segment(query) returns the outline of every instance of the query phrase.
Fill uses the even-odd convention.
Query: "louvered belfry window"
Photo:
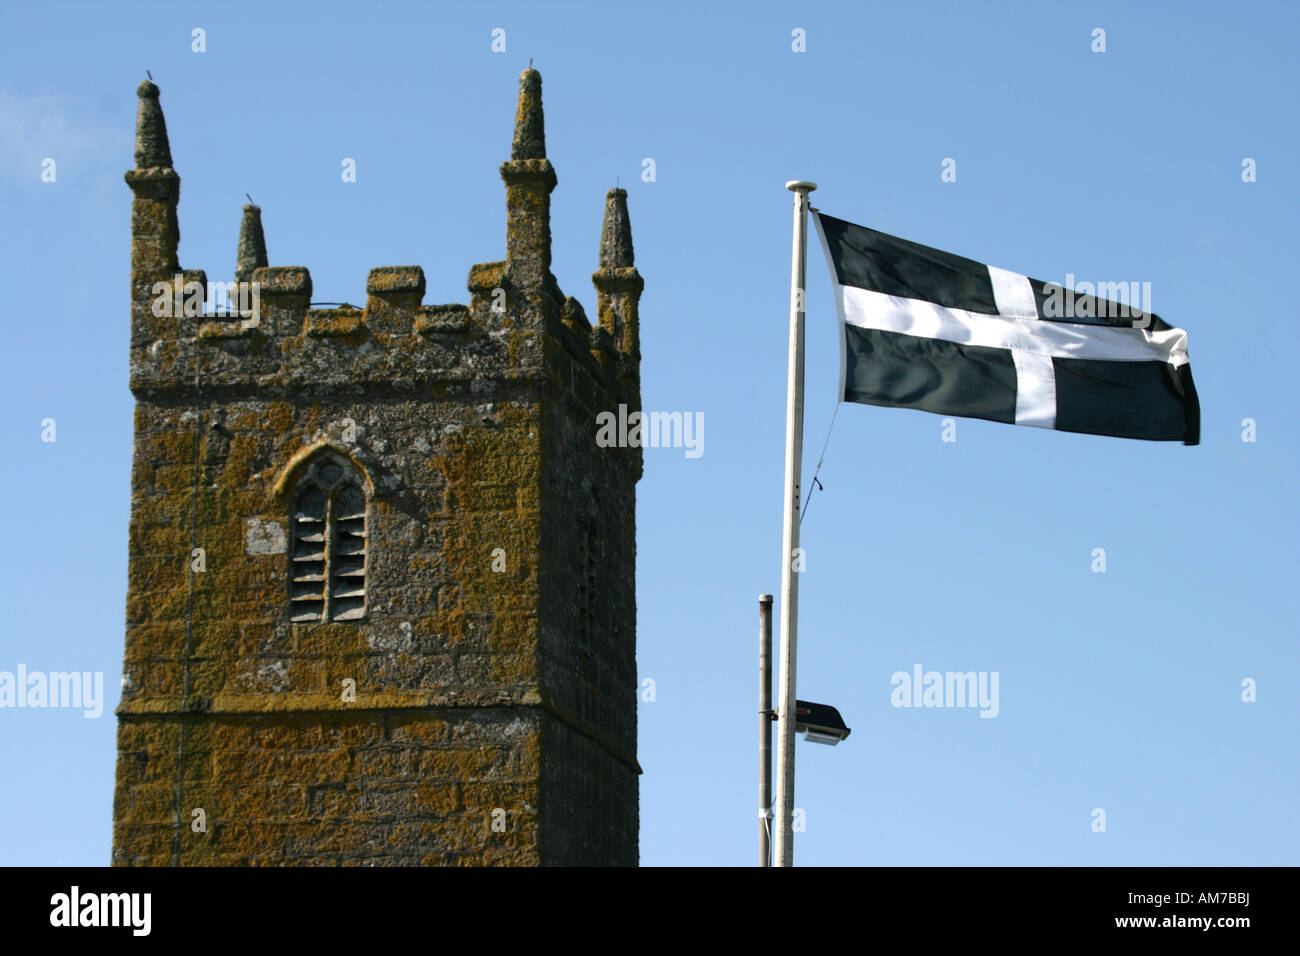
[[[292,548],[290,554],[290,614],[293,621],[306,622],[359,620],[365,613],[366,534],[366,498],[360,481],[349,463],[337,456],[326,454],[316,458],[301,478],[295,492],[292,516]]]

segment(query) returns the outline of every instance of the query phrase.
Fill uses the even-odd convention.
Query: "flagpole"
[[[782,585],[780,652],[781,663],[776,793],[775,866],[793,866],[794,753],[795,733],[797,614],[797,574],[794,569],[794,555],[799,546],[800,487],[803,431],[805,273],[806,251],[806,217],[809,193],[817,188],[815,182],[789,181],[785,187],[795,193],[791,291],[783,521]]]
[[[771,746],[772,724],[772,690],[771,667],[772,637],[772,611],[773,595],[763,593],[759,598],[759,713],[760,717],[759,756],[760,769],[759,776],[759,867],[771,867],[772,777],[772,753]]]

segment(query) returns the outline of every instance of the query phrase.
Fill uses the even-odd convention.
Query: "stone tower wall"
[[[549,198],[556,176],[544,154],[540,76],[523,73],[512,159],[501,166],[507,190],[507,259],[470,268],[468,305],[423,306],[425,276],[413,265],[370,270],[365,308],[313,309],[307,269],[268,266],[259,210],[247,206],[235,275],[258,288],[256,315],[185,315],[187,294],[206,294],[206,274],[178,268],[178,176],[173,169],[156,86],[142,83],[134,171],[130,384],[136,400],[125,659],[114,814],[114,864],[635,864],[637,860],[635,609],[635,485],[641,470],[639,448],[597,448],[594,416],[605,409],[639,408],[638,295],[623,190],[609,191],[597,273],[598,323],[593,329],[577,301],[563,295],[550,271]],[[365,613],[356,620],[292,621],[290,594],[296,488],[327,457],[365,489]],[[179,307],[159,316],[160,299]]]

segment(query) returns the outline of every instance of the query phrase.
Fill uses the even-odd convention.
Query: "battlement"
[[[469,267],[469,304],[424,304],[426,281],[420,266],[386,266],[369,270],[365,306],[313,307],[311,274],[305,267],[269,265],[260,207],[244,205],[233,281],[215,290],[218,303],[228,294],[234,309],[215,315],[203,311],[214,290],[204,271],[179,268],[179,176],[174,169],[157,87],[151,82],[140,84],[135,167],[125,177],[133,192],[131,387],[138,397],[180,397],[193,392],[286,395],[301,387],[380,388],[397,391],[437,388],[488,390],[488,383],[554,382],[574,392],[590,393],[595,407],[639,406],[638,302],[643,283],[633,265],[625,190],[608,190],[596,274],[598,324],[593,328],[578,300],[564,295],[550,269],[549,197],[558,180],[545,152],[540,74],[529,68],[522,76],[510,159],[500,167],[507,193],[506,259]]]

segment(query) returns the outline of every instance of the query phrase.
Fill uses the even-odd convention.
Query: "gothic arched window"
[[[365,614],[366,520],[367,502],[362,483],[349,461],[339,455],[323,453],[316,456],[299,480],[294,492],[291,521],[292,545],[290,550],[289,589],[291,620],[300,622],[358,620]]]

